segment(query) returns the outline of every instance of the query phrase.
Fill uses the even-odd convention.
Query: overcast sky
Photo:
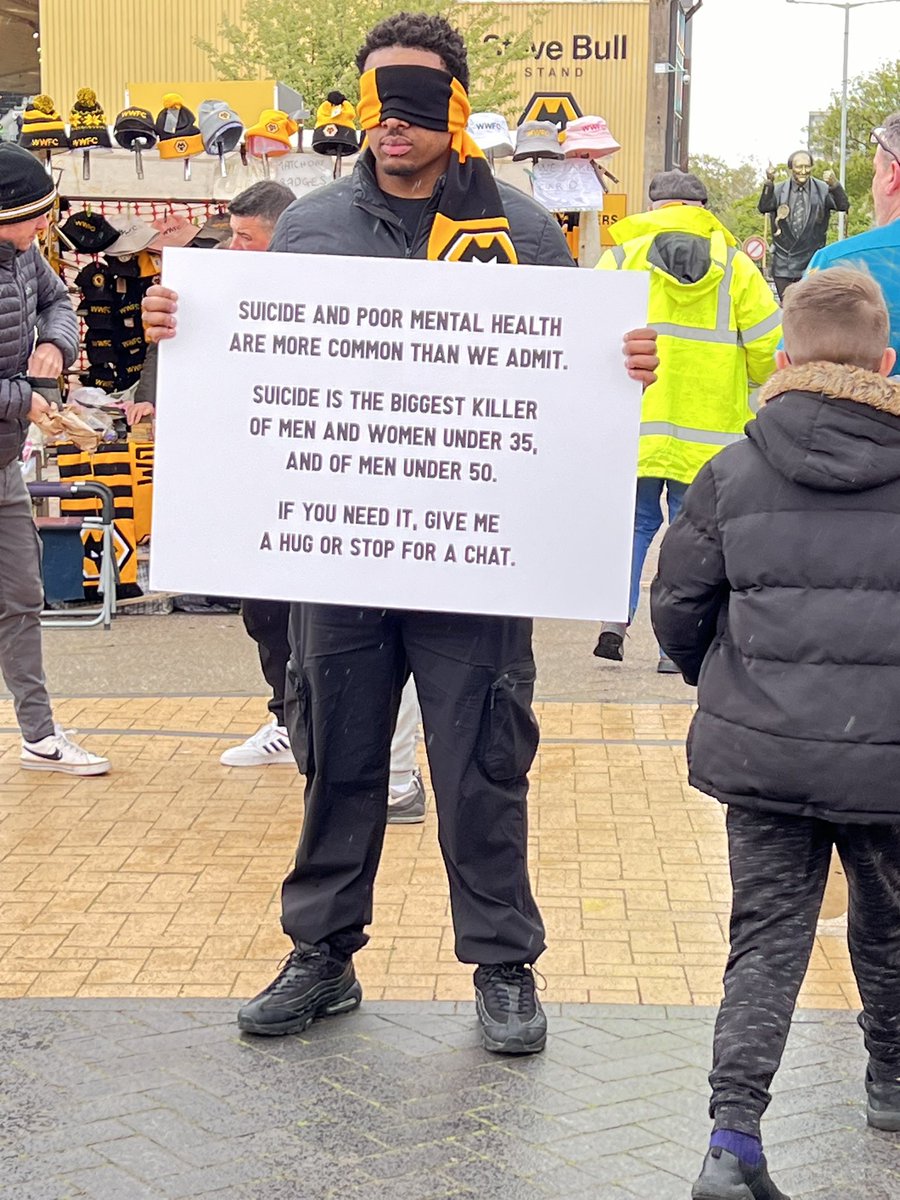
[[[832,90],[841,90],[844,14],[842,9],[788,3],[784,0],[706,0],[693,19],[691,152],[712,154],[735,163],[745,158],[783,162],[792,150],[802,147],[809,112],[826,107]],[[900,2],[860,6],[851,13],[850,77],[873,70],[886,60],[900,58]]]

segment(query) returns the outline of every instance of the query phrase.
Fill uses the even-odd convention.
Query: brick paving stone
[[[111,755],[115,771],[99,779],[65,780],[20,771],[11,702],[0,701],[0,997],[247,997],[267,983],[287,946],[277,922],[277,889],[296,842],[301,783],[291,768],[227,769],[217,762],[222,747],[246,736],[266,715],[260,699],[211,696],[59,698],[58,719],[83,730],[86,744]],[[551,1001],[681,1004],[715,1002],[720,994],[729,888],[722,808],[687,787],[683,742],[692,711],[686,693],[670,703],[576,703],[546,700],[536,705],[544,739],[531,777],[530,856],[537,897],[546,915],[548,948],[541,962]],[[465,1000],[471,996],[470,969],[455,962],[447,888],[438,848],[433,803],[424,825],[389,828],[376,891],[371,943],[356,964],[369,998]],[[859,1003],[843,938],[819,937],[799,1005],[851,1010]],[[429,1027],[396,1035],[428,1058]],[[177,1048],[182,1009],[169,1032]]]
[[[458,1044],[459,1032],[474,1032],[470,1006],[368,1004],[354,1017],[316,1023],[304,1036],[276,1040],[239,1038],[232,1023],[233,1007],[228,1001],[142,1000],[34,1000],[0,1001],[0,1125],[0,1200],[305,1200],[453,1200],[457,1197],[566,1200],[686,1200],[701,1161],[710,1125],[692,1067],[670,1068],[669,1057],[681,1042],[711,1045],[713,1011],[679,1008],[551,1007],[551,1034],[547,1054],[517,1061]],[[848,1013],[805,1013],[792,1030],[792,1053],[799,1066],[785,1089],[776,1078],[773,1103],[764,1127],[773,1177],[797,1200],[895,1200],[900,1193],[899,1138],[865,1128],[862,1037]],[[107,1080],[129,1073],[132,1087],[80,1105],[79,1065],[87,1072],[101,1064]],[[578,1048],[595,1072],[599,1064],[632,1064],[634,1074],[605,1082],[582,1071],[565,1046]],[[134,1043],[179,1037],[156,1061]],[[408,1053],[397,1030],[415,1035]],[[109,1031],[101,1043],[83,1031]],[[423,1039],[433,1046],[426,1059],[419,1053]],[[808,1075],[824,1059],[830,1070]]]

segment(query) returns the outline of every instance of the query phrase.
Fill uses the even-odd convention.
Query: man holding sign
[[[315,1018],[351,1010],[362,999],[351,958],[367,941],[374,880],[385,831],[389,746],[403,684],[411,671],[419,691],[460,961],[475,964],[476,1007],[486,1049],[503,1053],[533,1053],[544,1049],[547,1028],[530,967],[544,950],[544,929],[528,880],[526,795],[539,732],[531,708],[535,672],[529,618],[304,603],[302,636],[295,636],[300,664],[298,687],[310,757],[304,823],[294,869],[284,882],[282,925],[295,947],[274,981],[238,1013],[239,1028],[258,1035],[300,1032]],[[467,54],[460,34],[438,16],[400,14],[377,25],[356,58],[362,74],[359,114],[369,144],[351,176],[294,203],[278,223],[271,249],[284,252],[558,266],[574,266],[558,224],[528,196],[495,181],[485,159],[465,132],[469,111]],[[145,326],[155,342],[175,335],[176,294],[156,286],[144,301]],[[626,336],[626,366],[633,379],[651,382],[657,361],[652,330]]]

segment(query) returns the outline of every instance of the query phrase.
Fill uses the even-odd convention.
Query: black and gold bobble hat
[[[41,216],[51,209],[56,199],[56,191],[53,181],[37,158],[23,147],[10,142],[0,142],[0,241],[3,225],[27,221]]]
[[[64,122],[61,116],[56,110],[53,100],[45,94],[36,95],[23,115],[23,124],[18,143],[27,150],[38,151],[69,150],[69,143]]]
[[[72,150],[89,150],[97,148],[111,148],[111,143],[104,112],[98,101],[95,91],[90,88],[82,88],[77,91],[76,101],[70,112],[70,132],[69,143]]]
[[[157,116],[156,129],[159,136],[159,154],[162,159],[184,159],[203,152],[204,148],[202,138],[193,112],[185,106],[183,98],[177,93],[167,93],[163,98],[163,107]]]

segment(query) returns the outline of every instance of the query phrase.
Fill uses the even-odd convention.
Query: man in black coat
[[[351,957],[367,942],[373,887],[386,825],[390,740],[403,686],[411,672],[418,688],[450,891],[458,958],[475,966],[476,1009],[486,1050],[523,1055],[543,1050],[547,1029],[531,966],[544,950],[544,926],[530,886],[527,865],[527,776],[537,747],[538,729],[531,707],[535,676],[531,620],[517,617],[303,604],[302,652],[296,689],[309,758],[303,827],[294,867],[282,887],[282,926],[295,948],[271,984],[239,1010],[238,1025],[243,1031],[266,1036],[300,1032],[314,1019],[351,1010],[362,998]],[[557,222],[527,195],[493,179],[480,152],[463,137],[469,105],[467,52],[460,34],[438,15],[399,13],[374,27],[356,58],[361,72],[360,122],[367,134],[367,146],[351,176],[300,199],[282,215],[270,249],[276,252],[478,262],[469,281],[473,290],[486,263],[575,267]],[[143,302],[144,320],[151,341],[175,335],[177,299],[167,288],[155,287]],[[626,368],[633,379],[652,383],[658,361],[652,329],[625,334]]]
[[[883,296],[870,276],[845,267],[811,274],[785,297],[782,368],[762,390],[763,407],[743,442],[727,448],[700,472],[662,546],[651,606],[655,635],[692,685],[699,682],[698,707],[687,742],[691,784],[725,803],[733,890],[731,945],[715,1037],[710,1110],[716,1127],[694,1200],[724,1200],[750,1188],[756,1200],[782,1198],[767,1173],[758,1131],[812,949],[833,846],[842,859],[850,890],[849,945],[864,1010],[860,1019],[870,1060],[866,1080],[869,1125],[900,1133],[900,597],[900,559],[895,552],[900,506],[900,382],[888,378],[895,360]]]
[[[814,253],[826,244],[831,213],[849,211],[849,198],[832,171],[827,171],[823,179],[813,178],[812,173],[813,159],[807,151],[801,150],[793,153],[788,160],[789,179],[776,186],[772,167],[768,171],[758,205],[759,212],[770,216],[772,227],[772,277],[781,301],[787,287],[802,277]]]

